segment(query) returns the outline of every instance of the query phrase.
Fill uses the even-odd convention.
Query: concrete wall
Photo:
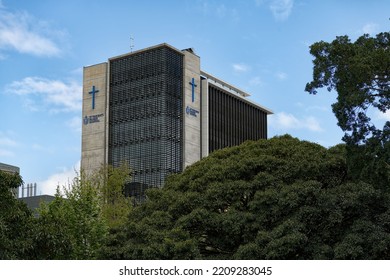
[[[184,121],[183,125],[184,133],[184,141],[183,145],[184,157],[183,161],[184,165],[183,169],[201,159],[201,116],[200,99],[201,101],[200,90],[200,58],[190,51],[182,51],[185,55],[184,62],[184,110],[183,117]],[[193,87],[191,83],[193,78],[196,85],[194,88],[194,99],[192,93]]]
[[[82,120],[82,145],[81,168],[84,171],[88,174],[105,164],[106,146],[106,130],[108,121],[107,116],[107,79],[108,63],[102,63],[93,66],[85,67],[83,75],[83,97]],[[93,101],[93,97],[91,93],[94,86],[96,93],[95,92],[94,109],[92,105]]]

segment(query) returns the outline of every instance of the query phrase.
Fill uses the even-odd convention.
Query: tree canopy
[[[58,187],[54,201],[47,204],[41,204],[37,221],[37,226],[35,238],[36,250],[36,259],[96,259],[96,253],[107,234],[108,230],[107,226],[102,216],[98,193],[98,189],[87,180],[81,180],[81,177],[76,177],[70,186],[63,188],[63,194]]]
[[[345,133],[343,140],[347,143],[349,173],[356,178],[375,183],[380,179],[382,188],[388,188],[390,181],[390,122],[386,120],[382,128],[376,126],[372,120],[373,114],[385,114],[390,108],[390,33],[384,32],[372,37],[366,34],[360,37],[353,43],[347,35],[338,37],[330,43],[322,41],[312,44],[309,52],[314,56],[313,81],[307,84],[305,90],[312,94],[316,94],[319,89],[325,87],[329,91],[335,90],[337,94],[337,102],[332,105],[333,111],[338,120],[338,124]]]
[[[285,135],[267,140],[249,141],[239,146],[219,150],[189,167],[183,173],[170,176],[162,189],[148,189],[146,202],[132,209],[119,194],[121,187],[116,187],[129,179],[127,169],[119,170],[110,169],[102,183],[98,177],[88,179],[82,176],[76,177],[71,188],[66,189],[64,194],[58,193],[54,202],[41,206],[39,218],[34,218],[25,205],[12,197],[9,187],[21,184],[20,176],[0,173],[0,202],[4,205],[0,212],[0,258],[5,259],[212,259],[390,259],[390,192],[385,188],[378,187],[379,181],[370,183],[351,177],[347,163],[347,145],[338,145],[328,149],[314,143],[304,141]],[[106,189],[109,185],[114,186],[113,191]],[[121,206],[113,210],[117,202]]]
[[[148,200],[130,213],[129,220],[116,237],[107,243],[104,258],[143,259],[333,259],[362,259],[373,258],[378,259],[390,257],[387,249],[390,244],[388,196],[368,183],[350,181],[347,172],[345,153],[345,146],[341,145],[328,149],[316,144],[296,139],[286,135],[268,140],[250,141],[238,146],[217,151],[186,169],[183,173],[170,177],[162,189],[152,189],[148,191]]]
[[[340,127],[346,132],[344,139],[347,143],[355,143],[353,144],[365,143],[367,139],[373,137],[377,138],[381,141],[388,141],[390,136],[390,122],[386,122],[382,129],[376,127],[371,121],[369,114],[369,110],[374,108],[383,113],[390,109],[390,33],[384,32],[372,37],[366,34],[360,37],[353,43],[348,36],[340,36],[330,43],[322,41],[313,44],[310,48],[310,52],[314,57],[313,81],[307,84],[305,90],[312,94],[316,94],[318,89],[325,87],[329,91],[333,90],[337,91],[337,102],[332,106]]]
[[[17,188],[24,183],[21,177],[18,173],[13,174],[2,171],[0,171],[0,248],[0,259],[23,259],[30,258],[33,245],[32,235],[33,229],[33,216],[31,211],[27,208],[26,204],[16,199],[11,192],[11,189]]]
[[[58,187],[55,200],[47,204],[42,204],[39,210],[35,239],[36,248],[34,258],[41,259],[97,259],[102,246],[109,234],[110,230],[115,231],[115,228],[123,224],[126,220],[131,208],[130,200],[124,196],[123,191],[124,184],[129,180],[130,171],[128,166],[124,165],[118,168],[114,168],[110,166],[102,167],[90,176],[83,173],[75,177],[71,185],[67,187],[63,187],[62,192]]]

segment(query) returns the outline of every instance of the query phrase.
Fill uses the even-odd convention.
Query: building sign
[[[83,121],[84,125],[88,125],[88,124],[100,122],[100,118],[104,116],[104,114],[96,114],[98,115],[85,116],[83,119]]]
[[[195,109],[188,106],[186,108],[186,114],[196,117],[197,117],[197,114],[199,114],[199,111]]]
[[[94,85],[93,87],[92,85],[92,91],[91,91],[88,93],[92,95],[92,109],[95,109],[95,94],[99,92],[99,90],[96,90]]]
[[[195,100],[195,87],[197,87],[196,83],[195,85],[195,80],[196,79],[192,78],[191,82],[188,83],[192,86],[192,102],[196,101]]]

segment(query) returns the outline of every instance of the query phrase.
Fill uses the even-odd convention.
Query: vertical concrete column
[[[81,169],[88,174],[99,168],[104,164],[105,164],[107,124],[108,120],[106,116],[107,102],[107,63],[103,63],[86,67],[85,66],[83,74],[83,90],[82,123],[82,146]]]
[[[184,160],[183,159],[184,168],[201,159],[201,110],[200,106],[201,102],[200,89],[200,58],[191,51],[186,50],[182,52],[185,54],[184,61],[184,108],[183,119],[184,141],[183,145],[184,153],[183,152]]]

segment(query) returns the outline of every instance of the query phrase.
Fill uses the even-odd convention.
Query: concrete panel
[[[107,94],[107,62],[95,65],[84,68],[83,83],[83,97],[82,120],[82,146],[81,169],[89,174],[101,166],[105,163],[106,143],[106,134],[107,118],[106,114]]]
[[[201,127],[201,110],[200,106],[201,102],[200,89],[200,58],[192,52],[184,51],[185,56],[184,59],[184,113],[183,112],[184,120],[183,126],[184,132],[184,161],[183,159],[184,168],[201,159],[201,137],[200,133]]]

